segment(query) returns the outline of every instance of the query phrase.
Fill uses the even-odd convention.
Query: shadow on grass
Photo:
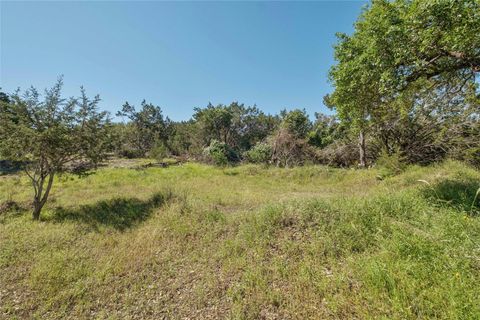
[[[480,214],[480,196],[476,198],[476,194],[480,187],[480,181],[473,179],[448,179],[437,183],[424,190],[424,194],[427,198],[466,212],[477,215]]]
[[[0,224],[4,223],[9,218],[21,216],[27,209],[27,206],[21,206],[23,205],[11,200],[8,200],[4,202],[0,202]]]
[[[0,176],[3,175],[16,174],[22,171],[25,164],[26,163],[18,162],[14,162],[0,159]]]
[[[102,226],[113,228],[117,230],[123,231],[145,220],[151,215],[155,208],[159,208],[173,197],[172,192],[165,192],[163,193],[156,193],[147,200],[140,200],[136,198],[116,198],[100,201],[94,204],[81,206],[78,208],[64,208],[60,207],[55,210],[52,216],[46,219],[54,222],[73,221],[77,221],[97,230]]]

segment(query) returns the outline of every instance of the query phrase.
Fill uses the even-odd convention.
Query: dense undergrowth
[[[277,319],[300,318],[451,318],[480,319],[480,297],[478,289],[480,278],[480,201],[474,196],[480,185],[480,173],[457,162],[446,163],[429,167],[409,167],[402,173],[379,181],[377,169],[359,170],[335,169],[316,166],[286,169],[245,166],[221,169],[195,164],[174,167],[139,170],[124,168],[106,168],[86,177],[63,176],[56,185],[42,221],[34,223],[26,210],[31,191],[25,178],[12,175],[0,177],[0,202],[13,201],[19,206],[2,212],[0,219],[0,318],[98,318],[123,319],[196,318]]]

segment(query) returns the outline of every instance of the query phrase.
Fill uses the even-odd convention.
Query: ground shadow
[[[470,179],[449,179],[441,181],[424,190],[424,195],[433,201],[441,203],[472,214],[480,214],[480,196],[475,199],[477,191],[480,187],[480,180]]]
[[[27,206],[21,206],[23,205],[12,200],[6,200],[8,201],[0,202],[0,224],[5,222],[8,218],[15,217],[22,215],[27,209]]]
[[[101,226],[111,227],[117,230],[123,231],[145,220],[151,215],[155,208],[159,208],[172,198],[172,194],[168,191],[163,193],[156,193],[147,200],[142,200],[135,198],[116,198],[100,201],[94,204],[81,206],[78,208],[67,208],[59,207],[55,209],[53,214],[46,219],[54,222],[73,221],[79,221],[97,231]]]
[[[16,174],[22,171],[25,165],[25,163],[21,162],[9,161],[0,159],[0,176],[3,175]]]

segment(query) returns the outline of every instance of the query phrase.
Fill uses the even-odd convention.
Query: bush
[[[143,152],[137,149],[128,147],[123,147],[116,153],[121,157],[123,157],[128,159],[141,158],[144,156]]]
[[[318,162],[322,164],[327,165],[338,167],[348,167],[353,166],[358,163],[359,155],[357,143],[351,142],[337,141],[316,152],[316,158]]]
[[[271,160],[273,152],[273,149],[271,145],[267,143],[261,142],[259,143],[258,143],[251,149],[245,153],[245,156],[248,161],[252,163],[267,163]]]
[[[392,153],[388,153],[386,150],[382,150],[376,162],[376,163],[379,168],[380,174],[382,177],[386,177],[395,175],[399,174],[405,170],[406,166],[404,158],[398,149]]]
[[[168,151],[166,147],[163,143],[159,143],[148,152],[148,155],[149,157],[154,159],[160,161],[166,157],[167,157],[168,153]]]
[[[208,160],[216,165],[221,166],[225,166],[239,161],[240,160],[238,155],[231,147],[224,143],[220,142],[216,140],[212,140],[212,141],[208,147],[204,149],[204,154]]]
[[[304,139],[300,139],[284,128],[280,128],[276,133],[269,137],[269,142],[272,146],[272,163],[280,167],[290,167],[304,164],[308,160],[312,160],[313,150]]]

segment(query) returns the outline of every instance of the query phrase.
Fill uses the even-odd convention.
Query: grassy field
[[[63,176],[56,181],[41,222],[32,222],[29,212],[21,209],[0,214],[0,318],[77,319],[248,319],[407,318],[480,319],[480,201],[473,202],[480,180],[480,173],[459,163],[447,162],[433,167],[411,167],[402,174],[382,180],[377,179],[378,170],[348,170],[314,166],[286,169],[245,166],[224,169],[195,164],[141,170],[129,168],[104,168],[86,177]],[[26,177],[8,175],[0,177],[0,203],[10,199],[25,207],[32,194]]]

